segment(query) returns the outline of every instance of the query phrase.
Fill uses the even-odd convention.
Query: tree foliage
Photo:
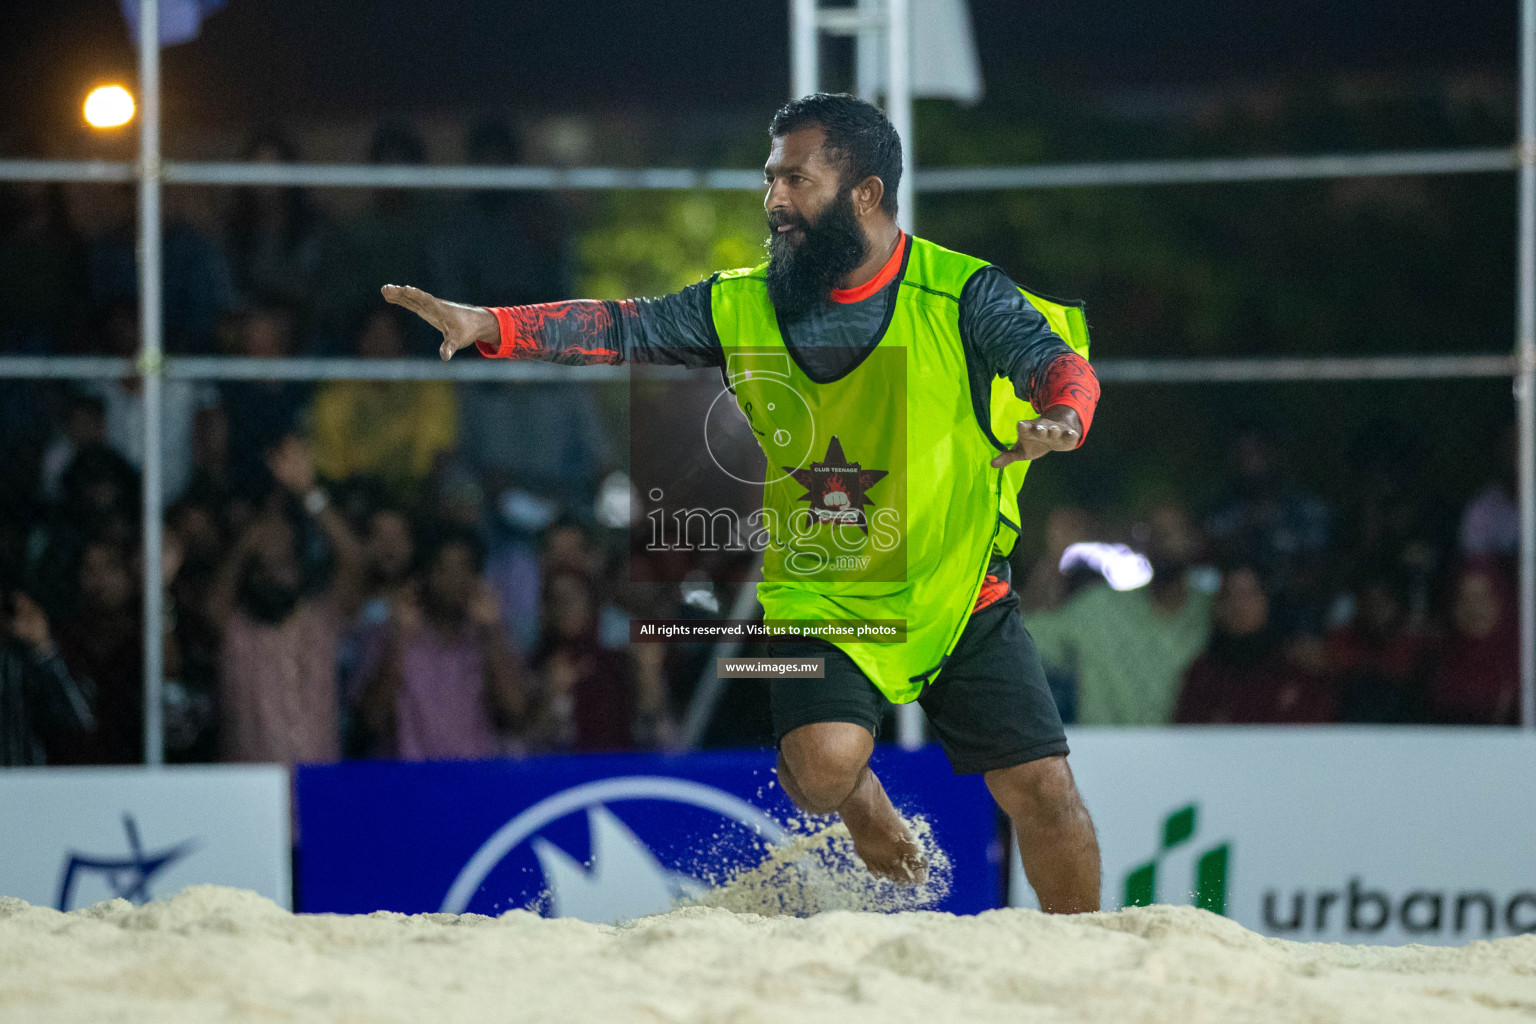
[[[760,198],[751,192],[615,192],[602,205],[599,224],[583,234],[579,244],[581,295],[612,299],[670,293],[701,280],[717,270],[756,265],[765,258],[763,245],[767,232]]]

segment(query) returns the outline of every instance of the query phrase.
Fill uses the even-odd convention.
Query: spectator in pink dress
[[[343,518],[317,486],[313,462],[305,443],[290,436],[270,453],[267,464],[280,489],[245,530],[222,565],[210,596],[213,621],[222,625],[220,660],[221,745],[223,760],[243,762],[320,763],[336,761],[340,750],[337,665],[340,632],[356,612],[364,578],[362,548]],[[298,542],[303,516],[311,517],[323,533],[334,561],[329,584],[320,594],[306,594]]]
[[[467,530],[444,529],[425,546],[422,575],[415,587],[404,587],[393,603],[380,657],[363,681],[359,701],[362,716],[376,736],[385,738],[396,757],[405,760],[483,759],[498,756],[508,749],[501,736],[519,722],[526,708],[521,674],[502,627],[499,604],[491,586],[483,577],[484,551],[477,537]]]

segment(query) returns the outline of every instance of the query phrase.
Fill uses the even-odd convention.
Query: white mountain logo
[[[709,810],[776,844],[788,838],[782,827],[757,808],[730,793],[690,780],[659,776],[627,776],[591,782],[557,793],[519,813],[489,837],[456,877],[443,902],[442,911],[462,914],[496,866],[526,841],[537,858],[549,896],[549,915],[609,923],[669,910],[677,897],[698,894],[703,884],[684,873],[668,870],[608,805],[634,800],[669,801]],[[586,811],[590,841],[590,859],[587,867],[538,832],[553,822],[579,811]],[[711,837],[701,834],[699,847],[707,846]]]
[[[531,840],[550,894],[550,916],[575,918],[595,922],[608,922],[667,912],[677,897],[700,894],[704,887],[685,873],[667,871],[636,835],[605,806],[597,806],[587,810],[591,846],[590,871],[548,840],[538,837]]]

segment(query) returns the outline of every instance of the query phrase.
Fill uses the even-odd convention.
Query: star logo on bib
[[[874,504],[867,496],[868,489],[888,474],[885,470],[865,469],[857,462],[850,462],[844,453],[839,438],[834,435],[830,440],[824,461],[810,463],[806,468],[783,467],[807,492],[796,500],[809,501],[807,512],[816,522],[853,525],[868,533],[868,522],[863,508]]]

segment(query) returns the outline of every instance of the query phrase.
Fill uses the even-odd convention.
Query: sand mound
[[[200,886],[139,909],[120,900],[68,914],[0,898],[0,1022],[352,1022],[617,1021],[843,1022],[946,1021],[1267,1022],[1529,1021],[1536,1016],[1536,936],[1477,942],[1462,949],[1366,947],[1297,943],[1261,937],[1223,918],[1186,907],[1155,907],[1058,919],[1027,910],[999,910],[968,918],[922,911],[884,915],[839,910],[808,918],[759,916],[699,905],[617,927],[541,918],[519,910],[495,919],[472,915],[293,916],[251,893]]]

